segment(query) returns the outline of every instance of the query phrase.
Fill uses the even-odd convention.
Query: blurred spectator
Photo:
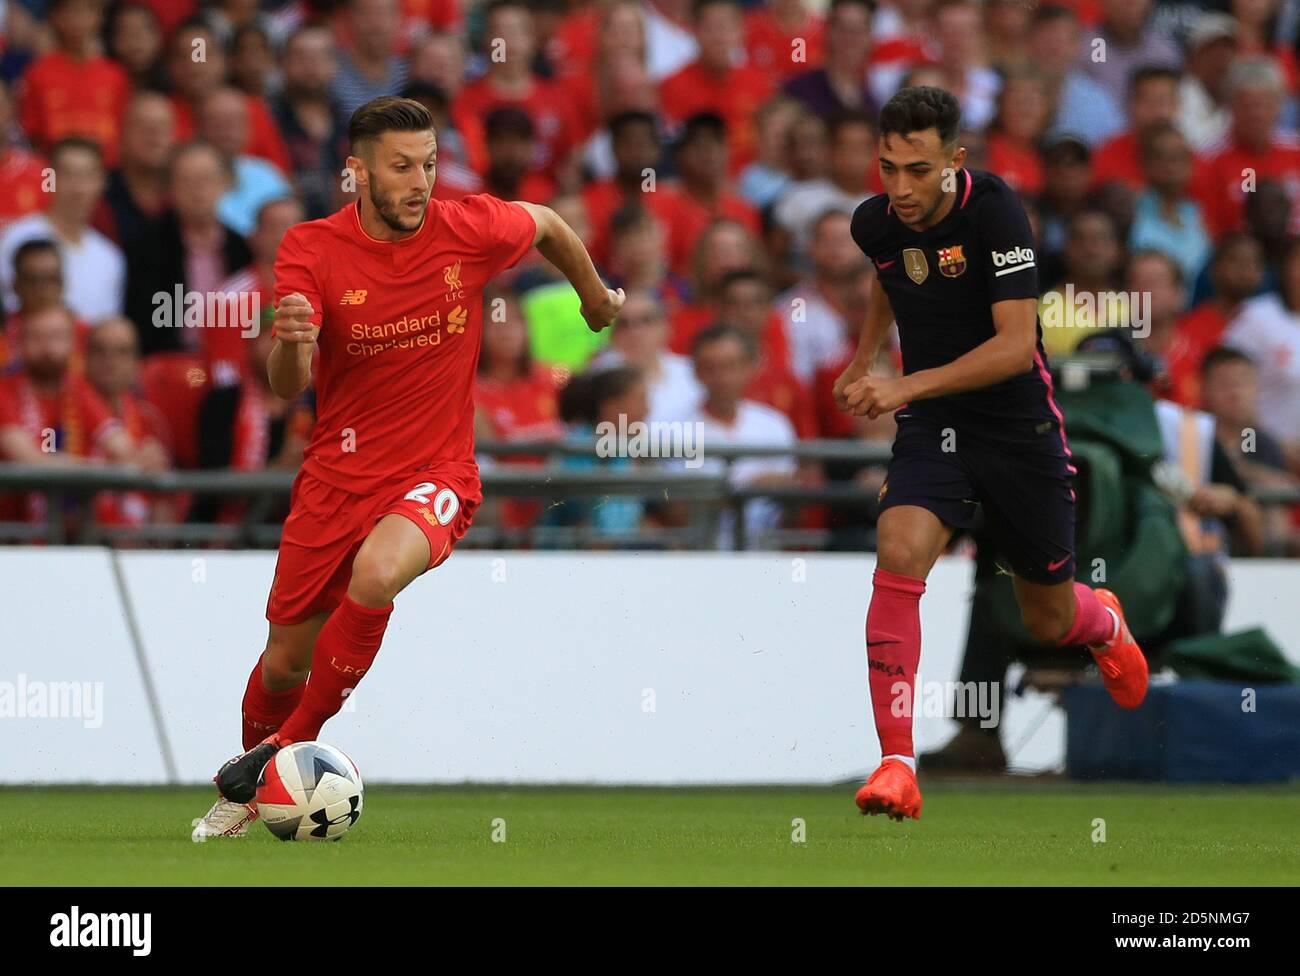
[[[181,25],[171,37],[168,50],[168,72],[174,89],[173,100],[177,141],[187,141],[194,136],[196,129],[196,114],[207,97],[227,82],[227,65],[224,51],[214,31],[200,20],[191,20]],[[245,94],[250,133],[244,152],[269,161],[283,172],[289,169],[288,151],[265,101],[257,96]]]
[[[614,431],[630,430],[634,424],[647,422],[648,414],[647,384],[636,368],[629,365],[593,370],[573,376],[560,394],[560,414],[568,428],[569,437],[580,443],[590,444],[604,424]],[[647,518],[646,505],[640,498],[605,494],[599,498],[573,497],[558,499],[546,509],[541,522],[547,526],[583,527],[585,538],[597,543],[617,543],[642,527]],[[614,470],[629,470],[639,461],[621,454],[604,455],[593,454],[565,455],[563,465],[568,468],[587,469],[599,467]]]
[[[1230,122],[1228,107],[1228,73],[1238,49],[1237,23],[1230,15],[1217,12],[1204,12],[1196,19],[1186,39],[1187,53],[1185,72],[1180,89],[1179,126],[1197,152],[1205,152],[1228,133]]]
[[[533,120],[527,112],[517,107],[503,106],[492,110],[485,118],[484,125],[488,161],[483,183],[483,191],[506,200],[520,199],[538,203],[549,201],[556,190],[554,181],[544,173],[533,168],[538,142]]]
[[[106,54],[124,68],[132,90],[150,89],[157,90],[164,86],[163,53],[163,32],[157,15],[150,5],[128,1],[114,3],[107,12],[103,34]],[[130,126],[124,121],[124,131]]]
[[[286,196],[291,192],[290,186],[280,171],[270,162],[245,153],[249,135],[246,96],[236,88],[220,88],[207,96],[199,108],[198,121],[199,137],[212,145],[222,153],[232,175],[232,184],[218,202],[218,217],[231,229],[245,237],[252,232],[258,212],[266,202]]]
[[[825,177],[792,184],[774,205],[773,217],[790,236],[794,248],[801,255],[806,255],[811,241],[812,224],[828,210],[839,210],[850,216],[867,197],[865,161],[874,161],[876,150],[876,129],[871,117],[860,113],[848,113],[832,119],[829,128],[828,172]]]
[[[52,185],[47,186],[45,164],[37,155],[14,143],[12,136],[14,129],[13,108],[7,86],[0,82],[0,196],[0,232],[12,221],[43,208],[49,203],[48,191],[53,189]]]
[[[752,64],[737,64],[736,59],[743,49],[743,12],[738,0],[693,0],[692,22],[699,48],[697,59],[664,80],[660,86],[660,100],[665,118],[674,125],[681,125],[703,113],[712,113],[723,120],[727,142],[726,169],[721,176],[736,174],[752,161],[756,153],[754,118],[758,109],[773,92],[774,80],[772,74]]]
[[[1290,230],[1294,206],[1285,186],[1280,180],[1265,179],[1259,181],[1254,192],[1246,196],[1244,217],[1245,231],[1258,241],[1262,249],[1266,271],[1263,288],[1276,287],[1280,267],[1293,238]]]
[[[760,211],[776,200],[791,183],[789,159],[789,143],[792,129],[802,110],[799,103],[787,96],[776,96],[762,106],[755,117],[756,137],[756,159],[743,169],[737,180],[737,188],[750,204]]]
[[[299,201],[290,196],[265,202],[259,209],[248,241],[252,256],[250,263],[219,283],[216,290],[233,303],[244,302],[244,307],[254,309],[258,316],[257,331],[268,331],[273,319],[274,289],[274,264],[281,241],[290,227],[304,220],[304,211]],[[239,374],[247,367],[249,339],[243,328],[208,328],[203,334],[202,350],[214,386],[224,386],[237,382]],[[228,324],[238,322],[238,304],[231,306],[227,319]]]
[[[109,164],[115,160],[124,111],[130,90],[130,82],[122,66],[100,54],[98,38],[102,22],[102,8],[98,0],[49,0],[48,14],[55,41],[55,48],[32,63],[23,75],[18,113],[24,130],[36,149],[47,152],[60,140],[74,136],[94,141]]]
[[[1043,191],[1037,202],[1039,283],[1041,288],[1055,283],[1064,272],[1063,261],[1069,220],[1084,207],[1087,200],[1091,169],[1091,154],[1086,144],[1073,135],[1048,136],[1042,150]]]
[[[613,178],[591,181],[582,188],[582,196],[595,232],[589,246],[593,257],[599,262],[608,260],[610,253],[611,220],[618,209],[631,203],[639,203],[660,226],[662,239],[668,250],[666,257],[670,267],[683,267],[687,259],[692,241],[686,237],[685,226],[678,218],[686,205],[678,188],[661,181],[659,174],[661,150],[658,124],[654,116],[647,112],[629,111],[614,116],[608,123],[616,169]]]
[[[1175,70],[1181,66],[1181,54],[1165,30],[1152,21],[1152,0],[1101,0],[1103,19],[1079,59],[1080,68],[1094,81],[1106,89],[1116,103],[1122,103],[1129,93],[1131,78],[1138,69],[1157,67]]]
[[[1258,393],[1258,371],[1250,357],[1235,349],[1219,347],[1207,353],[1201,366],[1201,394],[1203,407],[1215,418],[1217,444],[1229,458],[1244,482],[1252,489],[1294,488],[1300,483],[1288,470],[1287,459],[1281,443],[1260,426],[1257,401]],[[1285,507],[1273,506],[1263,512],[1267,552],[1276,555],[1291,555],[1293,531]]]
[[[348,0],[344,6],[343,20],[345,29],[343,35],[347,39],[338,55],[336,71],[333,78],[333,92],[340,120],[345,124],[357,108],[376,97],[397,92],[404,85],[408,74],[407,61],[396,53],[400,25],[399,0]]]
[[[172,157],[169,169],[170,206],[127,251],[127,292],[125,311],[137,328],[142,352],[146,355],[162,351],[185,349],[203,351],[206,329],[181,328],[181,310],[173,308],[171,316],[163,315],[177,289],[203,296],[214,295],[227,277],[248,264],[253,257],[245,238],[221,224],[217,211],[218,203],[230,184],[231,175],[227,161],[215,147],[198,141],[182,145]]]
[[[1038,194],[1043,188],[1042,164],[1039,151],[1040,142],[1049,120],[1046,83],[1036,71],[1019,69],[1007,75],[997,98],[997,111],[991,123],[987,140],[987,167],[998,175],[1014,189],[1023,194]]]
[[[751,234],[758,235],[760,225],[757,214],[747,201],[732,190],[728,175],[728,142],[726,136],[726,124],[722,118],[710,113],[702,113],[687,120],[674,154],[682,191],[681,205],[675,217],[674,231],[680,233],[689,242],[697,241],[705,227],[715,219],[727,219],[742,224]],[[728,7],[729,0],[722,5]]]
[[[610,239],[608,267],[611,286],[649,291],[656,296],[671,315],[682,305],[687,291],[686,283],[669,272],[667,261],[667,253],[664,243],[664,226],[644,208],[636,204],[626,204],[615,211],[610,220]]]
[[[1064,278],[1041,296],[1039,305],[1043,345],[1050,358],[1065,356],[1089,333],[1123,326],[1128,323],[1131,311],[1127,294],[1116,290],[1123,263],[1122,244],[1112,219],[1101,210],[1090,209],[1077,212],[1069,222],[1064,261]]]
[[[1115,98],[1103,87],[1078,68],[1082,47],[1077,16],[1074,11],[1066,7],[1047,4],[1035,9],[1030,27],[1029,47],[1034,63],[1046,78],[1049,98],[1053,108],[1051,130],[1057,133],[1068,133],[1082,140],[1089,147],[1100,144],[1123,127],[1123,115]]]
[[[159,470],[159,456],[152,448],[139,450],[84,374],[70,369],[75,344],[73,315],[64,308],[56,306],[28,318],[23,324],[21,343],[22,370],[0,377],[0,459],[24,464],[64,466],[85,463],[93,456],[117,463],[138,465],[148,470]],[[20,501],[19,514],[30,522],[47,518],[46,497],[33,492]]]
[[[175,144],[174,112],[171,103],[164,95],[143,90],[133,96],[127,107],[118,164],[108,175],[101,205],[96,214],[95,227],[124,249],[132,245],[167,206],[167,166]]]
[[[400,92],[401,96],[419,102],[429,111],[434,123],[437,142],[437,169],[433,195],[439,199],[457,199],[482,190],[482,178],[470,165],[470,142],[481,143],[484,139],[481,120],[473,120],[473,133],[466,132],[457,127],[465,120],[453,113],[452,106],[441,89],[428,83],[413,80]],[[486,153],[485,149],[478,147],[475,152]],[[346,132],[342,136],[346,145]]]
[[[237,28],[229,42],[230,64],[229,80],[235,88],[247,94],[262,98],[269,96],[279,87],[280,79],[277,68],[277,61],[268,32],[256,23],[245,23]]]
[[[137,337],[130,321],[119,315],[104,320],[90,333],[85,356],[85,375],[129,440],[137,462],[153,470],[163,470],[171,465],[164,445],[168,438],[166,422],[156,408],[137,393],[140,363]],[[95,518],[102,525],[143,525],[153,520],[155,504],[160,515],[171,512],[171,502],[165,499],[154,500],[147,492],[102,492],[95,497]]]
[[[1180,74],[1172,69],[1156,67],[1141,67],[1130,76],[1127,103],[1128,128],[1103,143],[1093,155],[1092,179],[1094,186],[1110,182],[1121,182],[1135,189],[1144,184],[1139,147],[1140,134],[1155,123],[1173,123],[1178,119]]]
[[[984,39],[991,65],[1005,76],[1032,67],[1033,63],[1028,52],[1027,39],[1030,16],[1032,7],[1021,0],[988,0],[984,5]]]
[[[669,324],[663,305],[653,293],[642,290],[632,290],[627,293],[625,304],[613,326],[610,344],[592,360],[592,368],[601,369],[619,365],[631,366],[639,370],[647,385],[648,399],[648,417],[652,420],[675,419],[694,410],[702,399],[702,391],[689,358],[672,352],[668,348]]]
[[[328,28],[309,24],[294,31],[285,41],[280,60],[283,72],[283,89],[273,105],[274,118],[285,140],[296,193],[303,202],[309,219],[325,218],[333,209],[334,189],[341,179],[341,165],[348,152],[346,120],[334,99],[331,88],[337,65],[335,42]],[[438,136],[440,156],[445,136],[440,129]]]
[[[805,0],[771,0],[767,3],[747,8],[744,21],[745,47],[749,61],[759,69],[772,73],[778,82],[804,70],[807,64],[822,63],[825,25],[821,16],[811,10]]]
[[[865,81],[866,62],[871,51],[871,4],[866,0],[831,0],[826,20],[825,64],[797,75],[785,84],[784,92],[799,101],[811,112],[825,118],[844,111],[862,111],[874,113],[877,107]]]
[[[797,379],[806,384],[811,382],[819,365],[838,359],[848,337],[855,336],[859,325],[864,282],[869,274],[869,263],[854,241],[850,230],[851,216],[835,208],[820,215],[813,223],[809,253],[812,271],[798,286],[781,294],[776,301],[776,310],[781,317],[790,354],[790,366]]]
[[[1211,253],[1211,242],[1202,219],[1200,206],[1190,196],[1193,157],[1186,139],[1172,122],[1156,122],[1144,129],[1141,136],[1141,152],[1144,177],[1148,188],[1136,198],[1134,219],[1129,235],[1129,247],[1133,250],[1155,250],[1166,254],[1179,263],[1183,280],[1193,281]]]
[[[1246,190],[1253,189],[1258,180],[1273,179],[1283,182],[1294,205],[1300,198],[1300,143],[1293,134],[1281,134],[1276,130],[1282,112],[1285,89],[1281,73],[1273,60],[1256,58],[1239,60],[1230,70],[1228,88],[1232,116],[1231,129],[1224,143],[1210,149],[1202,201],[1210,228],[1217,235],[1240,227]],[[1300,210],[1293,211],[1293,220]]]
[[[53,307],[62,307],[64,281],[61,256],[55,243],[49,239],[35,238],[25,242],[18,247],[13,257],[14,280],[13,287],[17,302],[16,308],[11,312],[0,336],[0,372],[21,363],[19,352],[24,319]],[[83,321],[77,320],[71,367],[74,371],[80,371],[89,326]]]
[[[731,326],[717,324],[696,335],[692,349],[695,373],[705,393],[698,410],[675,419],[698,424],[699,438],[704,447],[703,471],[725,471],[733,488],[779,487],[794,484],[795,462],[790,456],[740,458],[728,465],[721,458],[709,456],[709,447],[740,445],[782,446],[795,443],[796,435],[791,422],[779,411],[745,397],[757,364],[757,347],[748,333]],[[745,503],[742,514],[745,548],[760,547],[763,533],[780,526],[781,507],[769,499],[758,498]],[[733,511],[722,513],[718,548],[735,548],[737,527]]]
[[[1222,336],[1222,344],[1237,349],[1251,357],[1258,368],[1259,396],[1259,417],[1262,427],[1287,445],[1288,451],[1300,448],[1300,239],[1293,243],[1282,264],[1279,291],[1247,300]]]
[[[516,295],[505,291],[491,290],[484,295],[483,342],[474,389],[478,436],[499,441],[531,441],[560,439],[565,432],[558,413],[558,391],[566,375],[563,369],[534,364],[530,352],[527,325]],[[520,528],[534,523],[540,511],[540,501],[527,499],[504,499],[501,508],[502,523],[508,528]],[[532,456],[506,456],[499,463],[537,466],[544,458]]]
[[[762,256],[755,240],[741,224],[727,220],[716,220],[699,236],[691,260],[691,302],[673,314],[670,347],[679,354],[690,351],[695,334],[715,320],[722,281],[729,272],[762,266]]]
[[[484,119],[495,109],[509,107],[521,110],[530,118],[536,139],[535,153],[528,167],[551,181],[566,182],[569,178],[569,158],[578,141],[577,122],[560,86],[535,74],[533,63],[537,47],[532,15],[522,0],[494,0],[487,8],[485,36],[488,44],[486,71],[483,77],[464,88],[458,99],[459,110],[468,116]],[[358,0],[367,3],[391,2],[387,0]]]
[[[54,240],[59,246],[64,274],[66,304],[77,316],[93,324],[103,318],[121,313],[123,305],[125,267],[121,249],[89,224],[105,187],[103,159],[97,143],[78,137],[67,137],[51,149],[50,161],[54,171],[55,188],[47,212],[32,214],[10,223],[0,238],[0,277],[3,281],[7,305],[13,304],[13,258],[19,246],[28,240],[43,238]]]
[[[742,330],[751,336],[756,352],[754,372],[745,391],[746,398],[772,407],[785,415],[800,438],[813,438],[818,435],[810,391],[791,371],[780,317],[774,310],[774,293],[770,281],[753,269],[730,272],[723,280],[720,292],[718,322]]]
[[[1166,253],[1152,251],[1134,251],[1126,267],[1125,287],[1133,299],[1128,323],[1136,348],[1154,360],[1154,377],[1150,387],[1153,395],[1193,407],[1197,405],[1196,373],[1199,368],[1200,352],[1178,327],[1186,305],[1184,281],[1177,261]]]
[[[1199,366],[1206,353],[1219,344],[1228,326],[1246,300],[1257,291],[1264,276],[1263,257],[1259,242],[1245,233],[1230,233],[1219,241],[1209,265],[1209,275],[1213,283],[1211,296],[1199,302],[1178,322],[1176,332],[1177,340],[1166,354],[1168,371],[1168,397],[1188,406],[1199,405]]]
[[[972,0],[940,0],[929,14],[927,41],[933,45],[933,51],[927,50],[925,61],[918,63],[910,59],[899,59],[874,68],[870,75],[875,102],[883,104],[893,92],[904,85],[929,84],[949,90],[959,101],[964,125],[975,130],[983,129],[994,115],[994,102],[1001,84],[998,74],[987,65],[984,56],[983,20],[980,5]],[[922,68],[934,71],[933,79],[919,80],[913,72]]]
[[[1293,93],[1297,91],[1298,76],[1295,51],[1280,40],[1276,25],[1281,5],[1280,0],[1230,0],[1229,8],[1237,27],[1238,54],[1250,57],[1261,56],[1273,59],[1282,73],[1287,91]]]

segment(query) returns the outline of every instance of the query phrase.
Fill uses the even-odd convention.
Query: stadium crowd
[[[346,205],[353,191],[343,171],[349,113],[378,94],[403,94],[426,104],[438,122],[438,198],[483,192],[550,205],[578,230],[610,284],[628,289],[625,311],[607,335],[587,334],[570,291],[536,255],[499,281],[487,302],[477,398],[480,440],[543,439],[590,432],[602,418],[701,421],[711,443],[780,445],[812,437],[890,442],[893,426],[836,411],[830,387],[850,355],[874,275],[849,233],[853,208],[877,191],[875,112],[900,85],[931,84],[951,90],[962,103],[969,166],[994,171],[1022,194],[1037,235],[1045,347],[1058,360],[1099,329],[1125,328],[1152,366],[1150,387],[1167,401],[1208,412],[1225,473],[1189,503],[1198,514],[1236,519],[1249,486],[1294,486],[1300,463],[1300,165],[1296,6],[1273,0],[1154,4],[1147,0],[769,0],[496,0],[482,5],[453,0],[127,0],[6,0],[0,8],[0,301],[0,459],[34,464],[127,463],[144,469],[296,467],[312,422],[312,397],[287,405],[265,383],[275,250],[287,227]],[[95,514],[106,523],[238,518],[240,509],[120,494],[101,497]],[[497,511],[504,524],[584,520],[614,533],[672,514],[634,504],[551,510],[519,502]],[[767,459],[731,468],[737,483],[814,485],[832,477],[878,488],[881,470]],[[1240,551],[1293,551],[1298,540],[1290,512],[1278,507]],[[0,521],[43,518],[39,496],[0,498]],[[779,510],[753,505],[754,528],[775,524]]]

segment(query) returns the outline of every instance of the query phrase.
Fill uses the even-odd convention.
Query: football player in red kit
[[[385,96],[360,107],[350,120],[348,168],[355,177],[359,199],[327,218],[296,225],[284,236],[275,266],[275,344],[267,368],[274,391],[294,399],[309,383],[314,350],[320,351],[316,382],[318,418],[293,490],[266,612],[270,636],[249,678],[242,705],[244,753],[223,764],[215,779],[219,799],[194,828],[194,838],[241,835],[257,815],[253,801],[260,771],[280,747],[314,738],[370,668],[378,652],[396,595],[417,577],[445,561],[468,527],[482,496],[473,451],[473,383],[481,337],[482,289],[495,275],[517,263],[533,246],[573,283],[588,327],[597,332],[613,323],[624,294],[605,288],[579,238],[550,208],[474,194],[457,201],[433,200],[437,140],[429,112],[415,101]]]

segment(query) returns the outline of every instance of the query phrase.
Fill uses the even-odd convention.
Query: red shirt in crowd
[[[19,122],[34,146],[45,152],[62,137],[79,136],[93,140],[102,148],[107,166],[116,162],[123,118],[131,87],[126,71],[116,61],[98,56],[77,60],[58,49],[39,58],[28,68],[23,77],[18,105]]]
[[[722,117],[726,124],[730,168],[733,175],[753,160],[756,150],[755,114],[773,92],[776,76],[753,65],[734,66],[720,77],[708,72],[697,59],[661,82],[660,97],[663,114],[671,123],[679,125],[695,114],[712,111]]]
[[[10,147],[0,159],[0,229],[10,222],[33,212],[45,209],[52,196],[45,191],[44,180],[45,160],[23,149]]]
[[[1019,146],[1003,135],[995,133],[988,137],[986,147],[988,169],[997,174],[1013,189],[1020,193],[1037,194],[1042,190],[1043,178],[1040,158],[1036,149]]]
[[[801,25],[792,30],[784,27],[769,9],[760,7],[748,11],[745,17],[745,46],[750,64],[765,72],[770,72],[778,82],[784,82],[794,75],[811,69],[823,64],[824,37],[825,25],[823,19],[810,13]],[[796,41],[803,41],[802,45],[796,49]],[[795,56],[802,57],[799,61],[794,60]]]
[[[246,95],[249,132],[248,142],[244,150],[245,154],[262,158],[269,161],[286,174],[292,171],[287,147],[271,114],[263,100],[253,95]],[[172,96],[172,106],[174,111],[176,136],[178,143],[192,139],[195,134],[195,123],[193,109],[187,100],[179,96]]]
[[[1253,171],[1255,181],[1276,180],[1284,186],[1293,206],[1292,217],[1293,232],[1300,227],[1300,143],[1293,135],[1275,136],[1268,148],[1262,153],[1253,152],[1233,142],[1209,159],[1200,178],[1197,196],[1206,218],[1209,232],[1216,238],[1241,226],[1244,210],[1245,190],[1243,186],[1248,171]]]
[[[540,79],[534,79],[523,99],[508,97],[498,91],[488,76],[465,87],[456,99],[457,117],[470,116],[483,120],[495,109],[506,106],[517,107],[526,112],[533,122],[539,152],[532,168],[553,177],[556,168],[577,145],[577,124],[572,110],[565,97],[565,89],[561,85]]]
[[[318,326],[317,419],[302,469],[327,484],[354,493],[369,493],[401,474],[443,464],[469,487],[477,478],[473,452],[473,387],[480,344],[483,288],[495,275],[518,262],[533,244],[537,228],[530,214],[520,206],[481,193],[456,201],[431,200],[419,230],[399,242],[374,239],[362,229],[356,203],[326,218],[292,226],[281,243],[275,267],[277,301],[296,291],[311,303]]]

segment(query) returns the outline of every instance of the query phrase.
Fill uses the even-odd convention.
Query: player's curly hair
[[[388,131],[419,132],[434,129],[432,116],[425,106],[412,99],[395,96],[381,96],[366,103],[355,110],[349,122],[348,133],[351,153],[356,154],[364,143],[377,139]]]
[[[929,86],[914,86],[901,89],[893,95],[879,113],[879,134],[882,138],[893,132],[903,136],[933,128],[937,130],[942,145],[948,146],[957,140],[960,131],[961,111],[957,99],[946,90]]]

